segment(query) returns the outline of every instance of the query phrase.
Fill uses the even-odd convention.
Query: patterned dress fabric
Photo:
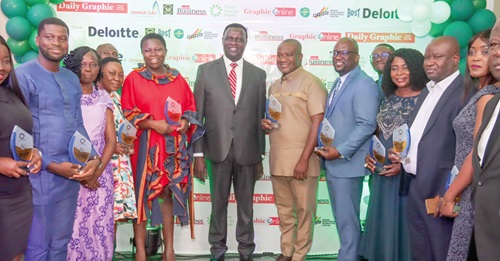
[[[122,155],[114,154],[110,162],[112,169],[114,180],[114,188],[115,192],[114,197],[115,202],[114,207],[114,219],[117,221],[137,218],[136,202],[135,200],[134,185],[130,157],[127,155]],[[121,106],[121,96],[116,92],[111,92],[110,96],[113,102],[113,108],[114,120],[118,136],[118,129],[120,125],[125,119]]]
[[[100,187],[96,190],[91,190],[81,186],[77,202],[77,207],[72,237],[68,245],[68,255],[67,260],[87,261],[90,260],[100,260],[105,261],[112,260],[114,249],[114,217],[113,213],[114,199],[114,185],[111,164],[108,164],[99,179]],[[106,110],[109,109],[113,110],[113,103],[107,91],[94,89],[93,94],[83,94],[81,100],[82,114],[85,128],[97,153],[102,156],[105,144]]]
[[[408,230],[406,209],[407,203],[407,197],[399,195],[402,174],[390,177],[380,176],[376,173],[371,175],[370,200],[368,207],[365,228],[362,237],[359,254],[368,260],[401,261],[411,260],[410,246]],[[387,150],[393,147],[392,140],[392,135],[394,130],[404,124],[408,124],[418,99],[418,96],[408,97],[401,97],[393,95],[383,100],[377,117],[379,132],[378,138]],[[389,160],[386,158],[384,165],[390,164]]]
[[[471,98],[469,102],[456,117],[453,123],[454,130],[456,135],[456,144],[455,165],[459,170],[472,149],[473,143],[473,134],[476,120],[477,110],[477,101],[483,96],[489,94],[497,94],[500,90],[492,85],[488,85],[480,90]],[[451,239],[447,257],[448,261],[466,261],[473,228],[473,209],[471,199],[471,188],[469,185],[462,193],[458,204],[461,208],[460,213],[454,221]]]

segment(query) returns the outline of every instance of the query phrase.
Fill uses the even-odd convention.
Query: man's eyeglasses
[[[333,50],[335,51],[330,51],[330,57],[333,58],[339,56],[342,58],[346,58],[350,55],[348,54],[354,53],[352,54],[357,54],[357,52],[353,52],[348,50],[337,51]]]
[[[381,53],[374,53],[371,55],[370,56],[371,60],[375,60],[380,58],[386,60],[384,59],[388,59],[390,55],[391,54],[387,52],[383,52]]]

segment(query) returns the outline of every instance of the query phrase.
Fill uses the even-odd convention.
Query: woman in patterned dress
[[[115,195],[114,213],[115,225],[115,238],[116,236],[116,223],[134,219],[137,218],[136,205],[132,172],[129,155],[134,152],[133,147],[117,141],[115,153],[110,162],[113,171]],[[123,83],[124,79],[124,72],[120,61],[113,57],[107,57],[101,60],[100,86],[108,92],[113,102],[114,108],[113,112],[114,116],[114,121],[117,131],[125,119],[121,106],[121,97],[117,92]]]
[[[94,84],[98,76],[100,59],[96,51],[88,47],[84,46],[74,49],[64,60],[65,67],[73,72],[79,77],[82,90],[81,105],[84,125],[94,147],[101,158],[102,163],[91,178],[81,183],[78,199],[72,237],[68,245],[68,255],[67,260],[100,260],[107,261],[113,259],[114,221],[113,215],[114,197],[114,189],[112,169],[109,163],[115,151],[116,135],[113,113],[113,102],[106,91],[97,88]]]
[[[404,183],[405,177],[400,170],[400,164],[392,164],[386,157],[382,172],[378,173],[374,171],[375,160],[368,155],[366,159],[366,166],[373,174],[370,189],[371,194],[367,212],[366,223],[358,254],[369,260],[400,261],[407,261],[411,260],[410,246],[406,215],[407,198]],[[421,91],[426,85],[428,79],[423,69],[424,57],[418,50],[402,48],[397,50],[389,57],[384,69],[383,75],[391,75],[383,78],[382,86],[385,96],[381,104],[377,117],[378,129],[377,136],[386,149],[393,147],[392,140],[393,131],[405,123],[411,126],[410,120]]]
[[[450,244],[447,257],[447,261],[465,261],[467,258],[473,227],[473,209],[471,199],[471,185],[473,172],[472,163],[472,146],[475,135],[480,126],[485,104],[500,90],[493,85],[496,81],[489,71],[488,64],[488,46],[490,30],[486,30],[480,32],[471,38],[468,44],[467,64],[465,82],[465,89],[463,97],[465,103],[468,97],[472,97],[468,103],[457,116],[454,121],[453,125],[456,135],[456,144],[455,165],[460,171],[457,177],[452,183],[440,201],[440,206],[437,215],[455,217]],[[460,195],[460,202],[456,203],[461,207],[459,213],[453,211],[456,201]]]

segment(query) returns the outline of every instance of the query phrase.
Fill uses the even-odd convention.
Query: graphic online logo
[[[381,8],[377,10],[373,10],[369,8],[365,8],[351,9],[347,8],[347,18],[354,17],[356,17],[366,19],[370,18],[375,19],[399,19],[397,12],[397,10],[390,10],[392,11],[385,10]]]
[[[257,65],[276,65],[277,61],[277,55],[268,55],[260,54],[257,54],[253,55],[245,56],[245,59],[250,62]]]
[[[173,4],[163,4],[163,15],[173,15],[173,11],[174,9]]]
[[[279,217],[270,217],[267,219],[267,223],[270,225],[274,226],[278,226],[280,223]]]
[[[320,41],[330,41],[335,42],[341,39],[339,38],[343,37],[341,35],[341,33],[335,32],[322,32],[318,35],[318,39],[320,39]]]
[[[128,3],[116,3],[98,2],[100,3],[94,2],[81,2],[67,1],[57,5],[57,11],[64,12],[78,12],[101,13],[128,13]]]
[[[122,38],[138,38],[139,36],[139,31],[130,29],[130,28],[111,29],[110,30],[107,26],[103,29],[97,29],[96,27],[90,26],[88,28],[88,36],[91,37],[101,37]]]
[[[275,16],[284,17],[295,17],[296,15],[296,10],[295,8],[281,7],[276,7],[272,12]]]
[[[196,63],[204,63],[212,61],[216,59],[216,55],[214,54],[195,54],[192,56],[192,60]]]
[[[174,36],[178,39],[182,39],[184,36],[184,31],[181,29],[178,29],[174,30]]]
[[[304,7],[300,9],[300,13],[302,17],[306,18],[309,17],[310,13],[310,9],[306,7]]]
[[[190,5],[182,5],[181,8],[177,8],[177,15],[207,15],[207,11],[203,9],[191,9]]]

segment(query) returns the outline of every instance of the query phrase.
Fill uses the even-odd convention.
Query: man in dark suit
[[[424,69],[430,81],[419,97],[410,129],[412,141],[408,156],[411,162],[403,164],[404,170],[412,175],[408,197],[408,220],[412,257],[414,261],[446,260],[453,223],[451,218],[436,218],[426,213],[425,200],[444,193],[448,175],[454,165],[455,145],[455,134],[453,129],[452,122],[466,102],[460,100],[464,90],[463,78],[458,71],[459,55],[460,48],[456,38],[444,36],[433,39],[428,45],[425,52]],[[395,159],[390,156],[391,160]]]
[[[475,245],[470,249],[475,249],[478,260],[497,260],[500,256],[500,249],[499,245],[500,239],[500,197],[500,138],[500,119],[498,115],[500,108],[500,94],[496,94],[487,104],[484,111],[482,122],[475,139],[472,158],[474,171],[472,186],[472,199],[474,210],[474,237]],[[489,46],[489,69],[495,79],[500,80],[500,22],[497,21],[491,32]]]
[[[266,86],[266,75],[263,70],[242,59],[247,41],[247,32],[245,27],[240,24],[230,24],[225,28],[222,40],[224,52],[224,56],[219,59],[199,66],[194,91],[198,113],[198,120],[204,123],[206,132],[203,138],[194,143],[195,169],[195,174],[198,179],[204,180],[205,170],[204,158],[212,162],[212,174],[210,179],[211,187],[212,209],[209,232],[209,241],[213,260],[223,260],[227,247],[227,206],[232,182],[237,203],[237,212],[236,237],[241,260],[251,260],[255,249],[253,221],[253,195],[256,178],[262,171],[262,156],[265,152],[265,134],[261,127],[261,122],[265,114]]]
[[[358,251],[361,235],[361,227],[359,218],[360,212],[360,205],[364,176],[368,173],[363,165],[365,156],[368,152],[370,139],[377,127],[376,118],[380,102],[381,94],[375,83],[359,66],[358,44],[353,38],[342,38],[337,43],[331,53],[335,70],[339,75],[327,99],[327,106],[325,117],[335,130],[335,137],[332,144],[317,151],[318,155],[325,159],[327,183],[333,212],[340,238],[340,248],[337,260],[348,261],[358,261]]]

